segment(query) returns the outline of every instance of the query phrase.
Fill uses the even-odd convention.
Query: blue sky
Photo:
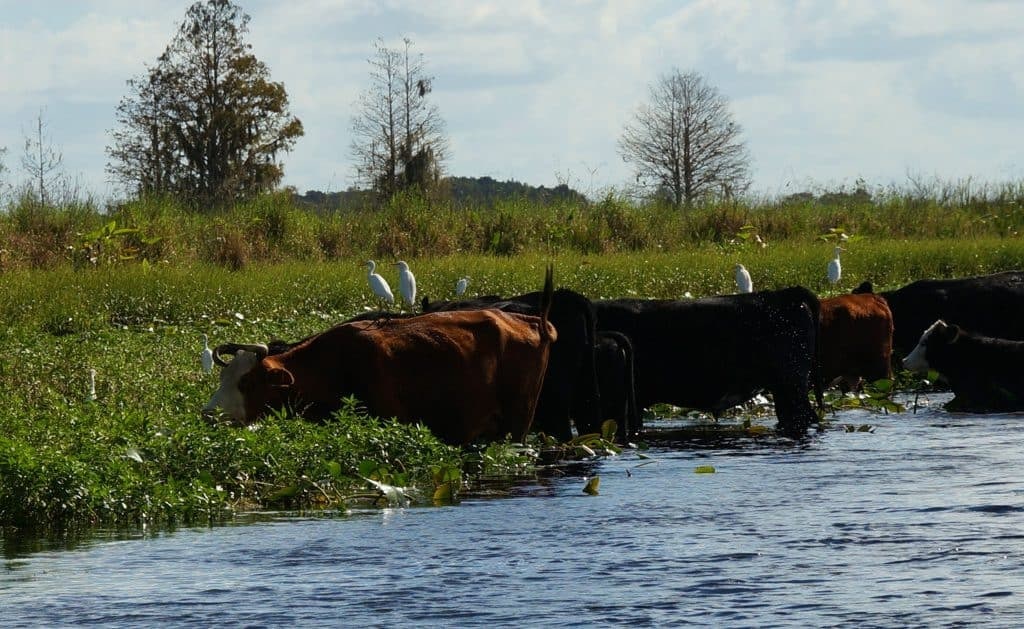
[[[285,158],[285,183],[298,189],[339,190],[355,183],[349,146],[353,104],[368,82],[368,59],[378,36],[396,48],[409,36],[435,78],[433,95],[451,135],[450,175],[508,178],[548,187],[564,182],[592,195],[631,182],[631,171],[616,152],[616,139],[656,78],[674,67],[702,72],[728,99],[751,152],[755,192],[770,194],[851,184],[859,177],[874,185],[906,182],[907,177],[996,181],[1024,179],[1024,3],[995,1],[850,0],[845,2],[708,0],[661,2],[617,0],[393,2],[377,0],[239,0],[251,18],[249,39],[255,53],[288,90],[293,113],[303,121],[306,134]],[[26,134],[42,108],[52,143],[64,153],[64,173],[100,198],[119,194],[104,172],[108,135],[127,80],[142,73],[168,45],[191,2],[143,0],[0,0],[0,147],[7,147],[5,184],[17,184],[26,177],[19,164]]]

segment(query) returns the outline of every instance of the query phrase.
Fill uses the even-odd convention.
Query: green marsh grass
[[[505,256],[658,252],[673,253],[714,245],[725,246],[755,237],[768,244],[805,243],[836,233],[876,241],[903,240],[1019,239],[1024,219],[1024,182],[982,185],[967,182],[927,182],[901,188],[805,193],[779,198],[707,203],[682,212],[660,203],[638,203],[613,191],[593,202],[537,204],[518,199],[499,200],[490,205],[469,205],[403,195],[379,210],[302,207],[288,191],[267,194],[223,211],[196,214],[170,198],[137,200],[101,207],[93,201],[69,201],[57,207],[40,206],[28,195],[12,199],[0,216],[0,272],[22,268],[50,268],[64,264],[106,264],[124,259],[179,266],[208,262],[237,271],[248,265],[293,261],[316,262],[363,258],[429,258],[466,255]],[[121,232],[114,236],[94,236],[109,224]]]
[[[511,200],[486,209],[397,204],[382,211],[312,213],[295,207],[282,195],[271,195],[218,215],[191,215],[169,201],[135,202],[103,212],[91,206],[0,215],[0,481],[0,525],[60,529],[100,525],[130,528],[216,521],[250,509],[345,509],[372,489],[362,477],[390,485],[414,487],[425,501],[469,481],[456,471],[522,474],[530,460],[506,443],[469,451],[444,446],[422,429],[367,417],[352,405],[324,425],[271,416],[254,430],[206,424],[198,412],[217,386],[216,374],[204,375],[199,368],[200,334],[207,333],[211,343],[297,340],[374,306],[362,262],[374,257],[382,274],[396,287],[395,259],[406,259],[417,275],[419,296],[452,300],[457,279],[470,276],[469,295],[509,295],[541,289],[545,264],[554,262],[557,284],[594,297],[683,298],[734,292],[733,265],[740,261],[750,270],[756,290],[802,284],[823,296],[848,291],[867,278],[880,291],[926,277],[956,277],[1024,267],[1024,244],[1016,230],[1024,223],[1019,190],[996,203],[961,196],[957,204],[893,198],[887,201],[779,202],[769,206],[728,205],[700,208],[685,216],[658,206],[636,208],[613,196],[585,207],[528,205]],[[826,266],[838,235],[846,235],[842,282],[834,288],[825,281]],[[89,401],[87,370],[97,370],[96,401]]]

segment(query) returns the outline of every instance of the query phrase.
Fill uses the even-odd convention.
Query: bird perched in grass
[[[829,282],[836,285],[841,279],[841,272],[840,253],[845,250],[838,246],[834,247],[834,258],[829,261],[827,273]]]
[[[469,281],[469,277],[463,277],[457,281],[455,291],[457,296],[462,296],[465,292],[468,286]]]
[[[372,260],[368,260],[365,264],[368,270],[368,281],[371,288],[377,298],[389,305],[394,303],[394,297],[389,285],[385,279],[375,272],[376,263]]]
[[[404,300],[410,308],[414,308],[416,295],[416,280],[408,265],[405,261],[399,261],[394,264],[399,270],[399,285],[400,293]]]
[[[201,364],[204,372],[208,374],[211,373],[214,364],[212,352],[208,345],[208,337],[206,333],[202,334],[203,346],[201,353]]]
[[[743,264],[737,263],[735,266],[735,277],[738,290],[739,293],[749,293],[753,292],[753,288],[751,276]]]
[[[88,372],[89,376],[89,391],[88,398],[90,401],[94,401],[97,399],[96,386],[96,373],[97,375],[96,369],[90,368]]]

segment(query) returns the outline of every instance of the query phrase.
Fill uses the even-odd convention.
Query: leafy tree
[[[637,179],[641,184],[667,193],[675,207],[690,207],[696,200],[709,196],[731,196],[745,191],[749,186],[749,154],[740,138],[741,128],[733,119],[726,98],[698,72],[683,73],[676,69],[650,87],[650,101],[637,109],[631,123],[627,124],[618,143],[619,152],[624,160],[634,165]]]
[[[107,171],[122,184],[139,194],[172,193],[199,206],[222,205],[274,188],[280,181],[284,170],[277,157],[292,148],[304,131],[301,122],[290,114],[284,84],[271,81],[268,67],[251,53],[251,46],[244,40],[250,17],[229,0],[206,0],[192,5],[172,42],[145,75],[128,81],[130,92],[117,107],[117,118],[120,128],[112,132],[113,144],[106,149],[111,159]]]
[[[42,205],[46,205],[50,200],[50,193],[54,185],[61,181],[62,177],[61,169],[63,162],[63,154],[54,147],[46,131],[47,125],[41,109],[36,118],[34,128],[31,133],[27,133],[25,137],[24,151],[21,161],[22,167],[30,178],[29,189],[34,191],[38,196],[37,200]]]
[[[427,76],[423,56],[409,53],[413,42],[406,37],[403,49],[389,49],[380,38],[375,44],[376,54],[368,60],[371,66],[371,85],[360,97],[352,124],[354,138],[351,145],[352,154],[356,162],[356,173],[360,183],[372,188],[383,198],[389,198],[397,192],[412,189],[429,192],[437,189],[442,176],[442,165],[447,156],[448,146],[444,122],[436,105],[427,100],[432,91],[433,77]]]

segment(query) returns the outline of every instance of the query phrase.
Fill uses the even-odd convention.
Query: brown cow
[[[214,350],[215,361],[222,366],[220,386],[204,409],[207,414],[219,408],[239,424],[254,421],[270,408],[291,407],[308,419],[324,419],[340,407],[342,397],[356,396],[373,416],[395,417],[404,422],[422,422],[446,443],[465,444],[480,439],[499,439],[509,435],[522,441],[530,428],[556,330],[547,320],[554,286],[549,267],[539,317],[492,310],[438,312],[413,317],[339,324],[277,355],[269,355],[266,345],[223,344]],[[232,354],[234,359],[226,363],[222,356]]]
[[[893,318],[886,301],[875,294],[848,294],[821,300],[820,351],[822,382],[827,386],[832,386],[838,381],[844,391],[857,388],[862,378],[871,381],[891,377],[891,359],[893,336]]]

